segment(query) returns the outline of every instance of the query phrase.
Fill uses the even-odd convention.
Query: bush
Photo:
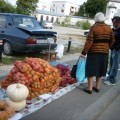
[[[91,25],[88,20],[84,21],[82,23],[82,28],[85,30],[90,29]]]
[[[71,20],[69,16],[67,16],[64,18],[64,22],[63,20],[61,24],[63,27],[69,27],[70,26],[70,22]]]
[[[82,26],[82,22],[81,21],[77,21],[75,25],[77,27],[81,27]]]

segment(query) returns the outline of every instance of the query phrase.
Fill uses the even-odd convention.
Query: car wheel
[[[13,51],[12,48],[11,43],[7,42],[4,42],[3,47],[3,51],[5,55],[12,55]]]

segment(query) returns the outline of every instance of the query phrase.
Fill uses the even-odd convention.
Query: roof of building
[[[77,4],[66,1],[62,0],[64,1],[59,0],[61,1],[57,0],[59,1],[51,1],[54,2],[64,2],[76,5],[80,6]]]
[[[120,0],[107,0],[107,2],[119,2],[120,4]]]
[[[117,8],[114,3],[113,3],[109,5],[108,8]]]
[[[54,12],[42,10],[36,9],[36,12],[40,14],[43,14],[55,16],[64,16],[66,15],[56,13]]]

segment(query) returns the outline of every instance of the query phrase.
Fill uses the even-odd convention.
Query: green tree
[[[0,0],[0,13],[15,13],[15,7],[11,5],[11,4],[4,1],[5,0]]]
[[[79,11],[74,15],[79,16],[85,16],[85,3],[84,1],[83,5],[80,6]]]
[[[17,4],[16,12],[19,14],[24,14],[29,15],[34,11],[35,11],[37,4],[38,0],[18,0],[16,4]]]
[[[105,0],[87,0],[87,2],[84,2],[82,6],[81,4],[81,6],[78,13],[76,13],[80,16],[86,16],[91,18],[95,17],[94,16],[97,12],[101,12],[105,13],[106,11],[107,1]]]
[[[107,4],[106,0],[87,0],[87,2],[85,4],[85,12],[87,16],[88,17],[89,17],[93,18],[94,16],[97,12],[101,12],[105,13]]]

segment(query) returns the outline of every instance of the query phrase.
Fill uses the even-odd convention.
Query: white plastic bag
[[[55,50],[55,52],[58,52],[56,56],[57,59],[61,59],[63,57],[64,49],[64,45],[62,44],[57,44],[57,46]]]

